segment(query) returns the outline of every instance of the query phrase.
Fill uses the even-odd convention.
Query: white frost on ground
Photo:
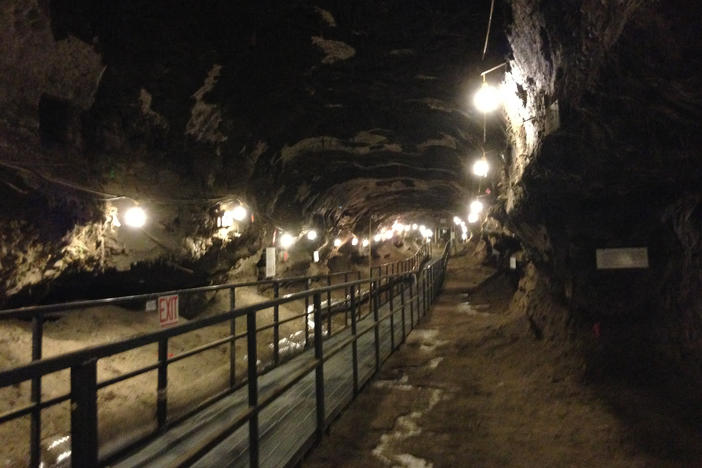
[[[409,414],[398,417],[395,422],[392,432],[381,435],[380,442],[372,451],[373,455],[386,464],[394,467],[398,466],[410,468],[415,468],[422,467],[431,468],[433,464],[422,459],[406,453],[398,454],[394,454],[392,450],[392,445],[421,434],[422,430],[418,423],[419,419],[426,413],[432,410],[435,405],[441,400],[443,391],[439,389],[430,389],[429,401],[427,407],[421,411],[414,411]]]
[[[372,385],[376,388],[387,388],[393,390],[407,391],[414,390],[423,393],[429,393],[427,407],[419,411],[414,411],[406,415],[399,416],[395,422],[392,432],[381,435],[379,444],[373,449],[372,454],[386,464],[394,467],[419,468],[433,468],[432,463],[407,453],[393,454],[393,445],[407,439],[421,434],[422,430],[418,423],[422,416],[432,410],[442,399],[444,391],[436,388],[417,388],[409,384],[409,377],[404,373],[399,379],[391,380],[379,380]],[[438,334],[438,330],[415,330],[409,336],[417,332],[434,339]],[[444,357],[437,357],[430,360],[425,366],[430,369],[436,369]]]
[[[444,357],[438,357],[433,359],[432,359],[428,362],[427,366],[431,369],[436,369],[441,362],[443,361]]]
[[[409,391],[415,388],[407,383],[409,379],[407,375],[403,374],[403,376],[398,379],[392,380],[378,380],[373,383],[373,387],[378,388],[390,388],[399,390],[404,391]]]
[[[320,36],[312,36],[312,43],[321,49],[326,54],[322,61],[325,64],[332,64],[338,61],[346,60],[352,57],[356,54],[356,50],[351,46],[341,41],[326,39]]]
[[[406,343],[410,345],[419,345],[420,349],[427,352],[432,351],[436,348],[445,345],[449,341],[437,339],[439,331],[435,329],[416,329],[406,338]]]

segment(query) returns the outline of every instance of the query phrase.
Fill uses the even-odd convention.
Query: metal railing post
[[[394,309],[393,305],[394,303],[393,299],[394,291],[394,281],[390,279],[390,282],[388,286],[389,296],[390,323],[390,332],[391,352],[395,350],[394,322]]]
[[[321,301],[321,293],[315,293],[313,297],[314,309],[314,336],[315,358],[317,362],[315,373],[316,414],[317,425],[316,434],[318,443],[322,439],[325,423],[325,407],[324,376],[324,364],[322,334]]]
[[[41,377],[34,377],[31,382],[31,402],[36,406],[31,413],[30,440],[30,467],[34,468],[39,467],[41,460],[40,448],[41,432],[41,410],[38,406],[41,400]],[[40,360],[42,356],[43,326],[43,317],[41,313],[35,313],[32,320],[32,361]]]
[[[85,362],[72,366],[70,374],[71,386],[71,458],[72,466],[76,468],[88,468],[96,466],[98,462],[97,389],[97,359],[92,359]]]
[[[248,361],[247,365],[248,375],[248,402],[251,413],[249,421],[249,466],[255,468],[259,466],[259,438],[258,415],[258,393],[257,370],[257,351],[256,312],[250,310],[247,314],[247,341]]]
[[[353,381],[353,390],[355,396],[358,392],[358,362],[357,339],[356,305],[355,304],[355,286],[350,289],[350,302],[351,324],[351,332],[354,339],[352,342],[352,359]]]
[[[409,294],[410,298],[409,305],[410,303],[410,328],[413,329],[415,324],[414,321],[414,305],[415,301],[414,294],[414,285],[416,282],[416,274],[413,274],[410,278]]]
[[[232,316],[230,323],[230,333],[231,337],[230,348],[230,367],[229,371],[230,381],[230,389],[234,389],[236,381],[236,338],[235,340],[236,332],[236,318]],[[235,311],[236,301],[236,288],[229,288],[230,302],[230,312]]]
[[[379,290],[378,285],[380,280],[376,280],[377,282],[371,283],[372,298],[369,296],[369,301],[373,303],[372,310],[373,310],[374,330],[375,363],[376,372],[378,372],[380,367],[380,354],[379,331],[378,309],[379,297]]]
[[[402,332],[402,338],[401,342],[404,343],[406,335],[406,327],[405,296],[405,280],[403,279],[400,283],[400,290],[401,310]]]
[[[348,326],[348,316],[350,305],[350,300],[349,295],[350,289],[347,285],[344,289],[345,306],[346,304],[344,315],[345,313],[345,327]],[[348,283],[349,279],[347,271],[345,274],[344,272],[344,283]]]
[[[158,359],[157,382],[157,419],[158,427],[161,428],[165,425],[167,417],[167,387],[168,379],[167,375],[168,357],[168,338],[163,338],[158,341]]]
[[[331,302],[331,291],[329,288],[327,291],[327,330],[328,336],[332,336],[332,325]],[[330,273],[327,276],[327,286],[330,287],[332,283]]]
[[[280,339],[279,335],[280,331],[279,320],[279,306],[280,305],[276,304],[273,309],[273,313],[274,327],[273,331],[274,333],[273,339],[274,353],[274,364],[276,367],[279,363],[279,343]],[[277,299],[279,298],[279,282],[275,280],[273,284],[274,290],[274,298]]]
[[[305,317],[305,348],[307,348],[309,344],[309,296],[305,296],[305,313],[304,311]],[[311,285],[311,279],[307,278],[305,282],[305,291],[309,290]]]

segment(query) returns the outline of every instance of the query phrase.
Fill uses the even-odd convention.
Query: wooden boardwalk
[[[306,443],[312,439],[316,429],[315,373],[314,368],[303,378],[259,413],[259,457],[261,467],[283,467],[302,453]],[[182,456],[223,431],[229,423],[248,412],[248,390],[247,385],[175,426],[137,450],[128,454],[112,466],[123,467],[157,467],[174,466]],[[354,397],[351,343],[324,363],[325,409],[327,420],[345,408]],[[241,467],[249,465],[249,436],[248,425],[244,424],[195,463],[196,467]],[[378,317],[390,314],[379,323],[379,345],[381,363],[391,354],[393,339],[396,348],[404,341],[401,299],[399,294],[393,298],[394,309],[391,315],[389,302],[379,307]],[[375,346],[372,313],[367,313],[357,324],[358,383],[360,389],[376,372]],[[288,376],[310,364],[314,359],[314,349],[311,347],[285,363],[258,377],[259,394],[265,394]],[[404,298],[404,336],[409,333],[418,320],[418,304],[422,303],[421,290],[410,314],[410,295],[405,287]],[[325,352],[351,336],[351,328],[347,327],[322,342]],[[391,338],[391,319],[394,324],[394,332]]]

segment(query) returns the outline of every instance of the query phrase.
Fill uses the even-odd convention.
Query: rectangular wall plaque
[[[596,249],[596,261],[597,269],[620,269],[649,268],[648,253],[648,249],[644,247],[642,248],[622,248]]]
[[[276,247],[266,247],[266,277],[269,278],[276,276]]]

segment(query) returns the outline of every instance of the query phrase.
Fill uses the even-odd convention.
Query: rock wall
[[[598,336],[587,344],[599,355],[598,365],[663,382],[673,377],[702,382],[700,373],[702,309],[700,259],[700,186],[702,141],[696,127],[700,116],[700,75],[694,71],[700,60],[696,51],[702,40],[692,19],[696,8],[688,2],[611,1],[545,2],[513,0],[513,19],[508,34],[513,51],[505,78],[506,113],[513,148],[502,183],[502,201],[510,229],[517,234],[556,302],[566,306],[567,318],[552,317],[534,322],[544,335],[553,334],[554,321],[561,336],[576,329],[581,337]],[[596,270],[595,248],[648,246],[650,268],[639,270]],[[556,109],[560,118],[560,127],[553,126]]]

